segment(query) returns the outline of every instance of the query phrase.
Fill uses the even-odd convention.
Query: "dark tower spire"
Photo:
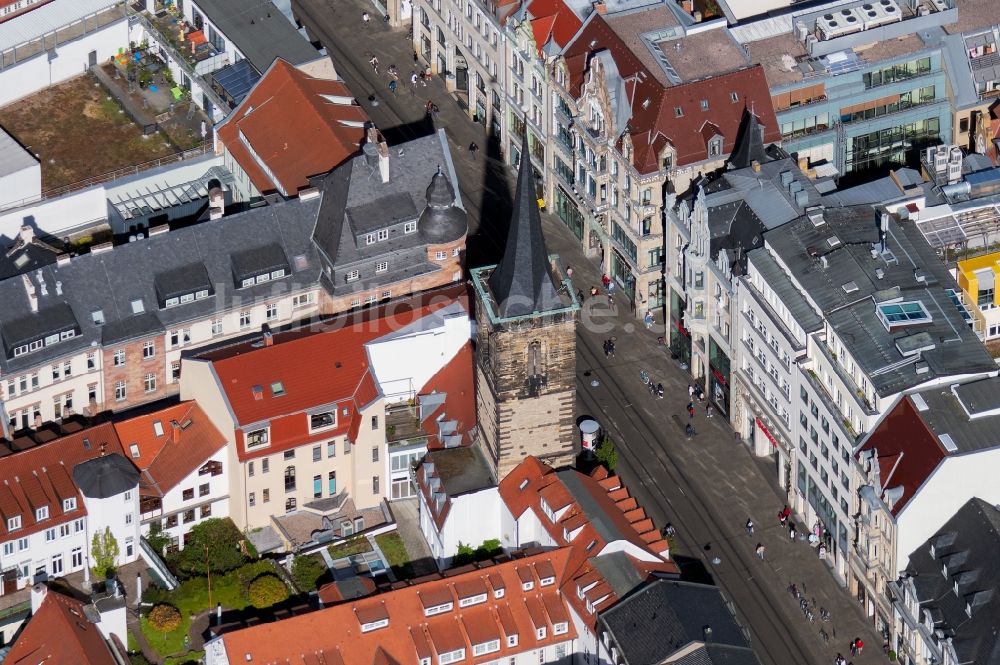
[[[733,149],[728,160],[730,168],[737,169],[747,168],[755,161],[762,163],[769,161],[765,152],[763,133],[758,118],[753,111],[745,107],[738,130]]]
[[[519,171],[511,221],[503,258],[488,280],[490,290],[496,302],[499,315],[506,318],[550,311],[564,306],[558,294],[550,272],[548,254],[545,246],[536,196],[533,171],[528,150],[528,141],[526,132],[522,145]]]

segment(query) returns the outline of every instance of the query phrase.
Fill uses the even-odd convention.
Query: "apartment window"
[[[199,496],[202,497],[207,496],[210,492],[210,486],[207,482],[203,484],[199,485]]]
[[[72,497],[63,500],[62,505],[64,512],[68,512],[76,509],[76,497]]]
[[[360,275],[359,270],[349,270],[346,275],[346,281],[350,282],[359,279]]]
[[[248,462],[248,477],[254,477],[255,473],[255,466],[253,461],[249,461],[251,462]]]
[[[388,269],[388,262],[381,261],[376,263],[375,268],[375,272],[378,273],[386,272]]]
[[[286,466],[284,473],[284,487],[286,493],[295,491],[296,487],[296,470],[294,466]]]
[[[194,488],[189,488],[182,491],[182,500],[186,501],[194,499]]]
[[[26,536],[17,540],[17,545],[18,551],[25,551],[29,549],[29,540]]]
[[[285,511],[290,512],[295,511],[297,507],[297,500],[294,498],[287,498],[285,505]]]
[[[417,228],[417,221],[411,221],[404,224],[404,234],[410,234],[416,232]]]
[[[438,260],[443,260],[447,258],[447,252],[445,251],[437,251],[435,254],[435,259]]]
[[[319,445],[316,446],[313,446],[312,451],[312,459],[314,462],[322,460],[322,447]]]
[[[374,495],[378,495],[380,492],[380,477],[376,475],[372,477],[372,490]]]
[[[155,355],[155,346],[154,342],[150,341],[146,341],[143,345],[143,358],[146,359],[153,358]]]
[[[254,507],[256,504],[256,496],[255,492],[250,492],[248,495],[248,503],[250,507]]]
[[[150,373],[145,375],[144,380],[144,389],[146,393],[153,393],[156,389],[156,377],[155,373]]]
[[[267,428],[252,431],[245,433],[245,446],[247,449],[267,445],[269,441],[269,433]]]
[[[211,516],[211,504],[206,504],[208,505],[201,506],[199,510],[199,515],[201,519],[204,519]]]
[[[278,319],[278,308],[277,304],[271,304],[266,305],[265,315],[266,321],[272,321]]]
[[[181,366],[179,361],[171,362],[171,369],[170,378],[171,382],[176,382],[179,380],[181,372]]]
[[[266,473],[265,474],[269,472],[269,458],[263,458],[261,461],[261,465],[262,473]]]
[[[315,475],[313,478],[313,498],[322,498],[322,475]]]
[[[127,525],[131,525],[133,521],[133,517],[132,513],[126,513],[125,516],[125,524]]]
[[[59,535],[60,539],[66,538],[71,535],[71,525],[69,523],[60,525],[59,530]]]
[[[372,448],[372,462],[375,463],[379,462],[379,448],[380,447],[376,446]]]
[[[336,441],[332,440],[327,443],[327,458],[331,458],[336,456]]]
[[[334,496],[337,491],[337,485],[336,472],[331,470],[328,474],[328,496]]]
[[[314,301],[314,294],[310,292],[311,293],[299,294],[294,296],[292,302],[293,308],[296,308],[306,306],[310,304]]]
[[[83,555],[81,547],[76,547],[71,552],[71,569],[76,569],[81,567],[83,563]]]
[[[125,353],[124,349],[118,349],[114,352],[113,361],[113,365],[117,367],[121,367],[125,365]]]
[[[45,542],[50,542],[55,541],[57,536],[56,533],[57,533],[55,528],[51,528],[44,531]]]
[[[371,429],[376,431],[379,427],[378,420],[378,416],[376,415],[371,417]]]
[[[115,385],[115,397],[116,401],[123,401],[126,399],[127,395],[126,385],[125,381],[117,381]]]
[[[244,329],[250,327],[252,323],[251,315],[251,311],[241,311],[239,317],[239,325],[241,329]]]
[[[295,449],[290,449],[292,450],[288,450],[283,453],[283,459],[286,460],[291,460],[295,458]]]
[[[12,541],[3,544],[3,556],[12,556],[15,551],[15,543]]]
[[[270,500],[270,495],[269,490],[270,489],[266,488],[262,490],[262,499],[263,503],[268,503]]]
[[[182,514],[182,523],[187,524],[195,521],[195,513],[194,509],[189,509]]]

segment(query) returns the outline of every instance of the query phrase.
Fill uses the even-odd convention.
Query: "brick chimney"
[[[179,444],[180,438],[181,426],[177,420],[171,420],[171,440],[173,444]]]
[[[20,241],[26,245],[30,245],[34,239],[34,232],[32,227],[28,225],[24,225],[20,227],[19,233],[19,237]]]
[[[273,346],[273,334],[268,324],[262,324],[262,335],[263,343],[265,347],[269,347]]]

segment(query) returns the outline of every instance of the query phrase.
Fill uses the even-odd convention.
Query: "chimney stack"
[[[43,583],[36,583],[31,589],[30,597],[32,614],[36,614],[47,595],[48,590],[47,586]]]
[[[761,165],[759,161],[755,160],[754,159],[751,163],[751,167],[754,173],[760,173],[762,169],[761,170]]]
[[[389,183],[389,151],[388,146],[384,138],[378,129],[374,127],[369,127],[367,131],[367,142],[375,146],[378,158],[379,169],[382,182]]]
[[[171,420],[171,440],[173,444],[178,444],[180,440],[180,435],[181,429],[180,425],[177,420]]]
[[[265,324],[262,325],[262,332],[263,342],[265,347],[269,347],[273,346],[273,334],[270,329],[269,325]]]
[[[210,220],[216,220],[223,217],[225,208],[225,200],[223,191],[220,187],[216,186],[209,189],[209,214]]]
[[[28,225],[24,225],[20,227],[19,234],[19,238],[21,242],[25,245],[29,245],[33,242],[34,238],[34,232],[32,227]]]
[[[35,287],[30,278],[27,274],[22,274],[22,281],[28,297],[31,310],[34,314],[38,312],[38,299]]]

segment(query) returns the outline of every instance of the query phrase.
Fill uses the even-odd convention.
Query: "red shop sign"
[[[756,427],[761,431],[772,444],[774,448],[778,448],[779,446],[777,441],[773,435],[769,431],[762,421],[758,416],[755,420]]]

